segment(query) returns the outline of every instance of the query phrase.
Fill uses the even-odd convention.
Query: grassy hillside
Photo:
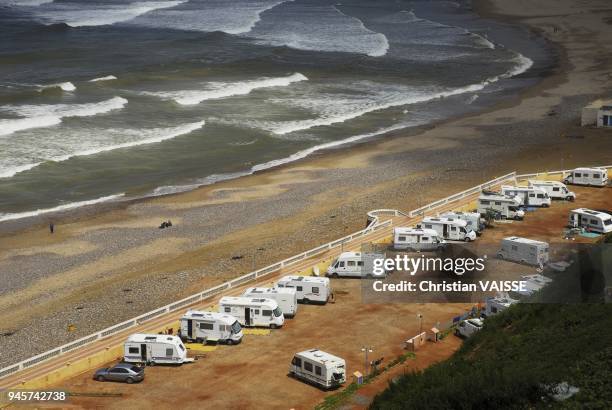
[[[463,408],[467,409],[516,408],[612,408],[612,304],[603,304],[603,293],[600,286],[594,293],[590,285],[592,281],[581,281],[588,284],[581,300],[598,303],[553,304],[547,303],[522,303],[486,320],[483,330],[465,342],[460,350],[448,360],[417,373],[409,374],[390,384],[387,390],[376,397],[371,408],[376,409],[442,409]],[[581,389],[578,393],[564,401],[554,401],[549,386],[555,386],[562,382],[566,382]],[[583,264],[581,277],[594,275],[599,278],[610,270],[610,264],[600,263],[611,255],[606,249],[604,258],[597,258],[598,263],[590,265],[588,270]],[[580,288],[580,282],[573,280],[565,283],[574,283]],[[601,272],[601,265],[609,267]],[[559,293],[552,285],[551,291]]]

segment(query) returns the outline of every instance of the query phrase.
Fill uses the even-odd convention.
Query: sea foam
[[[100,77],[89,80],[89,82],[97,82],[104,81],[117,80],[117,77],[113,75],[108,75],[106,76]]]
[[[143,92],[143,94],[154,96],[164,99],[171,99],[182,105],[191,105],[198,104],[206,100],[225,98],[235,96],[246,95],[256,89],[274,87],[281,87],[288,86],[292,83],[309,80],[304,74],[296,73],[285,77],[263,78],[254,80],[235,82],[212,82],[204,84],[204,90],[189,90],[156,92]]]

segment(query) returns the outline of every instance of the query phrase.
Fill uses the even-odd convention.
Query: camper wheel
[[[147,364],[150,366],[154,366],[156,365],[155,361],[149,361]]]
[[[275,324],[271,324],[270,327],[272,329],[276,329],[279,327]]]
[[[106,380],[104,376],[101,375],[97,377],[96,380],[100,382],[105,382]]]
[[[232,339],[228,339],[225,341],[226,345],[231,345],[233,344],[233,340]]]
[[[572,196],[568,196],[567,195],[566,200],[569,201],[573,202],[575,198]]]
[[[471,239],[469,237],[465,237],[464,240],[464,242],[471,242]]]
[[[502,260],[504,259],[504,255],[501,253],[499,253],[498,252],[497,257]]]

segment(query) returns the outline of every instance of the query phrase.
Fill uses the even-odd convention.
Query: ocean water
[[[471,11],[469,2],[380,0],[232,0],[0,0],[0,222],[101,202],[177,192],[301,159],[315,152],[365,140],[395,130],[417,126],[479,108],[503,98],[537,79],[537,72],[550,63],[546,45],[525,30],[481,19]]]

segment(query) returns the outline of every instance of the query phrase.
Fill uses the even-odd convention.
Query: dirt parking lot
[[[364,357],[360,347],[366,345],[375,347],[370,359],[384,357],[386,362],[403,353],[403,341],[419,332],[420,325],[416,314],[423,314],[423,329],[428,329],[438,322],[444,322],[472,307],[472,303],[416,303],[364,304],[361,299],[361,281],[348,279],[331,280],[336,294],[336,302],[321,306],[301,305],[295,318],[287,321],[282,329],[271,331],[270,335],[245,335],[243,343],[237,346],[221,346],[194,363],[176,367],[159,366],[147,368],[145,382],[134,385],[94,382],[90,371],[56,387],[72,392],[89,394],[120,393],[122,397],[73,397],[68,404],[75,407],[134,408],[170,408],[178,405],[182,408],[289,408],[304,409],[311,408],[330,394],[286,376],[293,353],[315,347],[345,358],[349,377],[355,370],[364,371]],[[599,209],[612,209],[612,189],[581,188],[573,187],[578,196],[576,202],[555,201],[551,208],[528,212],[524,221],[500,224],[486,231],[478,240],[493,247],[504,237],[512,235],[522,236],[554,243],[568,243],[562,237],[569,210],[580,207]],[[510,271],[516,272],[516,265],[508,262],[496,261]],[[595,239],[578,237],[578,242],[591,242]],[[452,350],[459,344],[451,343]],[[419,368],[428,364],[419,362]]]

